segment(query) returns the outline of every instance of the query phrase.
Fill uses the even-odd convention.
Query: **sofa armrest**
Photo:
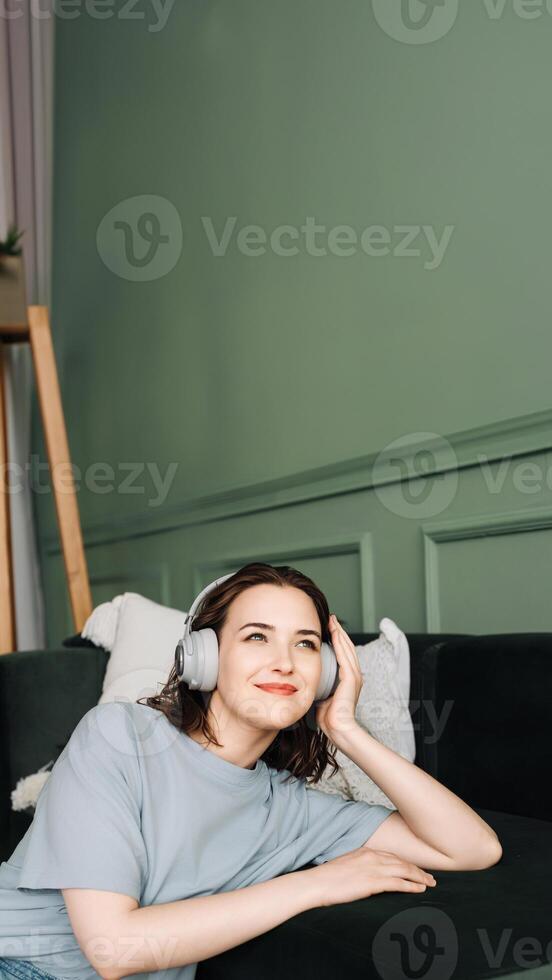
[[[12,811],[10,794],[19,778],[29,775],[57,757],[83,715],[98,702],[109,653],[101,648],[74,648],[20,651],[0,655],[0,861],[9,856],[32,820],[33,811]]]
[[[550,705],[552,701],[552,633],[519,634],[473,636],[436,644],[424,652],[421,665],[422,704],[418,764],[471,806],[552,821],[552,785],[547,775],[552,771],[552,740],[550,736]]]

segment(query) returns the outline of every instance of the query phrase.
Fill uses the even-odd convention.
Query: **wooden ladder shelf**
[[[7,489],[8,473],[8,453],[5,375],[5,344],[26,342],[30,343],[50,471],[52,478],[56,511],[74,626],[79,633],[92,610],[92,601],[67,437],[47,306],[33,305],[27,307],[28,323],[0,325],[0,464],[2,468],[2,499],[0,509],[0,655],[17,649],[15,615],[13,566],[10,521],[10,495]],[[59,484],[55,474],[63,471],[63,491]]]

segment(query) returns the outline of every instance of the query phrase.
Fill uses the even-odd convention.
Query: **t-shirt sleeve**
[[[147,873],[147,853],[141,830],[141,779],[138,755],[139,743],[126,702],[107,702],[95,706],[83,716],[57,760],[39,795],[17,888],[24,889],[90,888],[124,893],[139,901]]]
[[[347,800],[336,794],[329,794],[319,790],[308,788],[306,792],[308,823],[307,839],[314,844],[315,856],[309,858],[310,863],[319,864],[340,856],[363,845],[387,817],[396,810],[377,804],[369,804],[363,801]]]

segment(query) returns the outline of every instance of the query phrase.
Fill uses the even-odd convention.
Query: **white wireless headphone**
[[[213,691],[217,682],[219,666],[219,652],[217,636],[213,629],[207,628],[192,631],[192,627],[194,615],[204,595],[235,573],[232,572],[218,578],[202,590],[193,602],[185,620],[183,637],[178,641],[175,652],[175,668],[178,679],[185,682],[191,690]],[[325,642],[321,644],[322,669],[315,696],[315,702],[325,700],[333,694],[339,682],[339,674],[337,658],[332,646]]]

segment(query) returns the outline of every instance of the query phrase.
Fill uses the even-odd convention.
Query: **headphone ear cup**
[[[175,653],[175,667],[180,681],[184,681],[191,690],[212,691],[216,686],[218,675],[219,658],[218,641],[216,632],[208,627],[197,631],[193,631],[186,637],[178,641]]]
[[[322,668],[319,682],[315,696],[315,702],[325,700],[333,694],[339,683],[339,672],[337,658],[334,650],[331,644],[323,642],[321,646],[321,652]]]

